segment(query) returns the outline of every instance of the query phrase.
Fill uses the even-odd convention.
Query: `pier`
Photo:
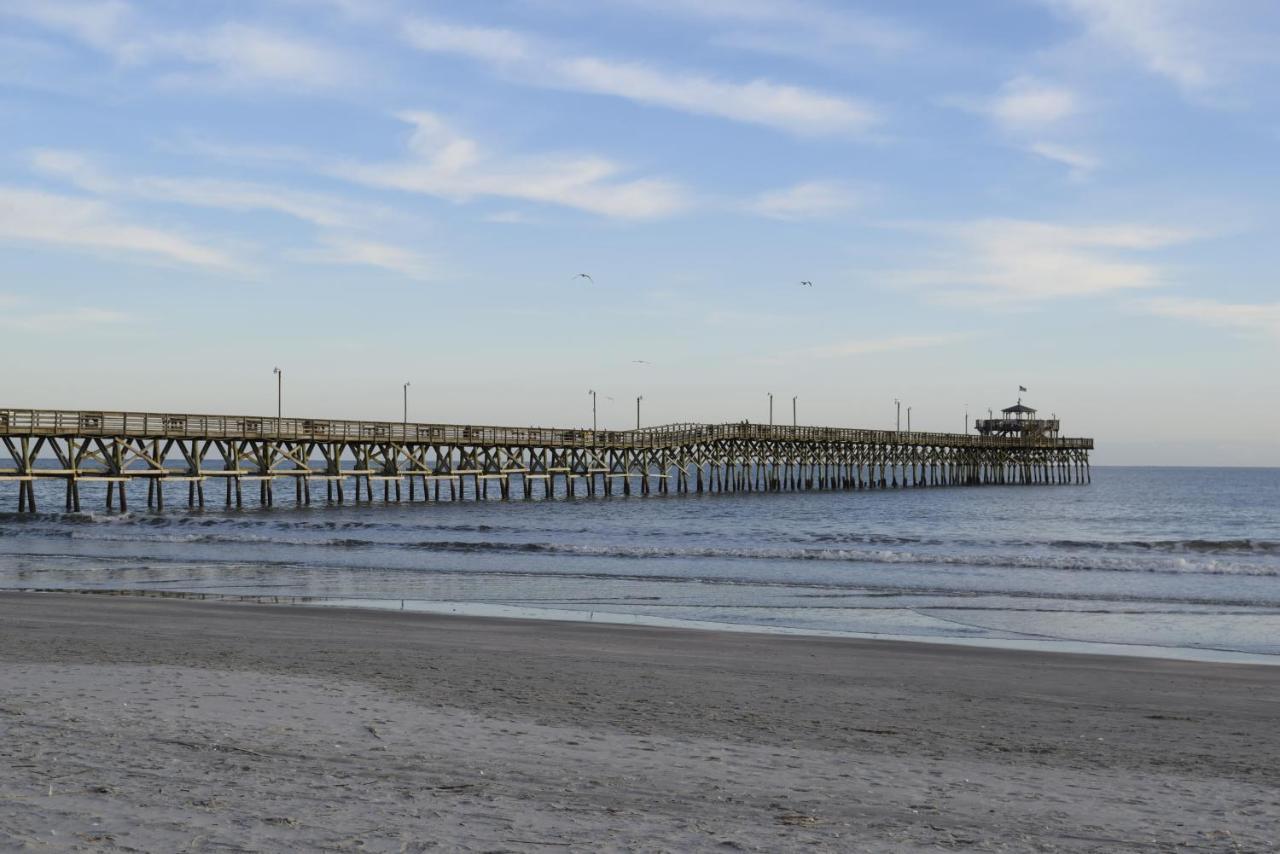
[[[1088,484],[1093,439],[1059,437],[1057,420],[1040,420],[1020,403],[1002,418],[976,422],[976,434],[732,423],[720,424],[682,423],[622,431],[158,413],[0,409],[0,439],[13,464],[0,470],[0,483],[16,483],[18,512],[37,511],[36,481],[65,481],[65,510],[80,511],[82,483],[105,483],[106,509],[128,510],[129,485],[146,482],[147,507],[163,510],[167,493],[185,486],[187,507],[205,507],[207,487],[228,507],[244,507],[246,487],[255,487],[260,506],[274,505],[277,485],[292,483],[295,503],[309,506],[321,481],[328,502],[372,501],[378,484],[384,501],[426,501],[772,491],[885,489],[1004,484]]]

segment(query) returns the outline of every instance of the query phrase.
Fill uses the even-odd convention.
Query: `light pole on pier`
[[[405,427],[407,428],[408,416],[408,390],[411,384],[412,383],[406,382],[403,385],[404,407],[404,414],[403,418]]]
[[[774,397],[773,393],[767,393],[769,400],[769,422],[768,422],[771,427],[773,426],[773,401]]]
[[[910,433],[911,431],[911,417],[912,407],[908,405],[907,410],[907,432]]]
[[[969,418],[968,405],[966,402],[965,407],[965,432],[966,436],[969,432]]]
[[[895,432],[899,432],[901,425],[901,404],[900,400],[895,398],[894,400],[896,411]]]
[[[798,427],[797,414],[797,402],[798,396],[793,396],[792,400],[793,406],[793,427]]]
[[[278,422],[282,417],[282,380],[283,372],[278,366],[273,368],[273,372],[277,378],[277,416]]]
[[[594,390],[589,390],[588,394],[592,397],[592,416],[593,432],[597,431],[597,392]]]
[[[636,429],[639,430],[641,423],[641,401],[644,399],[642,395],[636,397]]]

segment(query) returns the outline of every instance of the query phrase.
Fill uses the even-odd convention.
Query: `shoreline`
[[[232,604],[236,603],[281,607],[365,610],[516,621],[580,623],[601,626],[641,626],[703,632],[775,636],[838,638],[850,640],[1033,652],[1054,655],[1080,655],[1280,667],[1280,655],[1207,647],[1182,647],[1036,638],[1011,639],[889,634],[688,620],[608,611],[587,611],[473,602],[347,597],[249,595],[144,589],[0,588],[3,594],[115,596]]]
[[[486,850],[935,850],[941,846],[1025,851],[1270,850],[1280,839],[1279,670],[1265,666],[1032,652],[905,642],[449,616],[357,609],[251,605],[149,597],[0,594],[0,847],[86,844],[160,851],[223,844],[247,849]]]

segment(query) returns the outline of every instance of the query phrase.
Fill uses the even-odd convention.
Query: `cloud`
[[[170,74],[166,82],[201,83],[238,88],[268,84],[314,89],[332,88],[348,84],[358,76],[351,61],[340,51],[291,36],[237,23],[228,23],[202,32],[170,34],[159,37],[148,47],[160,57],[177,60],[206,69]]]
[[[1212,14],[1217,4],[1191,4],[1179,0],[1045,0],[1054,8],[1078,20],[1095,40],[1134,58],[1148,71],[1165,77],[1186,91],[1201,90],[1212,84],[1217,76],[1211,67],[1213,51],[1205,34],[1210,21],[1198,21],[1191,15],[1196,5]]]
[[[397,162],[377,164],[351,162],[323,167],[333,176],[369,186],[431,195],[461,202],[477,197],[505,198],[561,205],[611,217],[628,218],[650,218],[670,215],[688,207],[685,191],[673,182],[651,179],[617,180],[623,169],[611,161],[591,156],[549,155],[509,158],[492,155],[484,151],[477,142],[456,132],[443,120],[430,112],[402,112],[397,116],[414,128],[409,141],[410,158]]]
[[[9,15],[61,34],[107,56],[124,67],[156,67],[163,83],[193,84],[240,88],[269,85],[297,88],[326,88],[350,84],[358,75],[351,59],[337,48],[251,25],[231,22],[196,30],[168,30],[151,25],[131,4],[117,0],[44,0],[38,3],[10,3],[0,5],[0,15]]]
[[[964,340],[970,336],[963,334],[939,334],[929,335],[898,336],[869,339],[852,339],[809,349],[803,352],[805,356],[819,358],[837,358],[942,346]]]
[[[529,85],[619,97],[642,104],[770,127],[798,135],[862,134],[879,120],[875,110],[862,101],[762,79],[743,82],[722,80],[699,73],[668,70],[644,63],[613,60],[587,55],[571,56],[543,42],[508,30],[457,26],[416,18],[405,23],[404,32],[409,43],[422,51],[460,55],[489,63],[512,80]]]
[[[798,184],[785,189],[764,193],[751,202],[749,210],[762,216],[783,220],[800,220],[827,217],[847,211],[857,206],[861,200],[854,192],[842,184],[825,181],[812,181]]]
[[[133,40],[128,37],[128,31],[135,22],[135,13],[131,4],[117,0],[46,0],[40,3],[0,2],[0,14],[18,17],[48,29],[63,33],[77,41],[111,55],[121,61],[130,61],[135,48]]]
[[[1079,99],[1072,90],[1029,77],[1021,76],[1008,81],[997,95],[982,106],[982,110],[1006,130],[1022,131],[1039,129],[1056,124],[1079,112]]]
[[[39,148],[31,154],[32,167],[41,174],[61,179],[81,189],[95,194],[234,211],[264,210],[282,214],[323,227],[350,226],[367,220],[381,213],[323,195],[293,191],[282,187],[245,182],[195,177],[137,176],[110,175],[91,157],[80,152]]]
[[[1193,239],[1198,234],[1188,230],[1125,224],[1074,226],[1022,220],[988,219],[962,225],[934,229],[950,246],[939,253],[938,263],[932,268],[905,271],[896,277],[903,285],[928,288],[946,301],[984,304],[1098,295],[1120,290],[1155,287],[1161,283],[1161,269],[1150,261],[1134,260],[1129,256],[1175,245]]]
[[[1207,299],[1169,297],[1142,301],[1138,305],[1142,310],[1155,315],[1188,320],[1213,326],[1230,328],[1249,333],[1260,333],[1280,339],[1280,302],[1264,304],[1230,303]]]
[[[1029,147],[1030,151],[1039,156],[1064,165],[1070,168],[1072,178],[1078,180],[1084,179],[1097,169],[1100,164],[1097,158],[1091,155],[1070,147],[1050,142],[1034,142]]]
[[[434,277],[433,264],[423,255],[414,251],[387,243],[340,236],[328,236],[323,240],[324,246],[319,249],[298,253],[299,259],[313,263],[368,266],[378,268],[418,280],[427,280]]]
[[[848,59],[870,51],[880,54],[899,53],[919,43],[917,34],[894,22],[859,11],[800,0],[614,0],[615,4],[637,8],[647,15],[659,14],[728,28],[713,39],[716,44],[810,60]]]
[[[133,223],[109,206],[99,201],[26,189],[0,186],[0,240],[97,250],[141,256],[152,261],[167,261],[191,266],[227,270],[236,269],[240,266],[228,255],[173,232]]]
[[[510,63],[544,58],[549,48],[528,37],[513,30],[455,25],[424,19],[411,19],[404,24],[404,33],[411,45],[427,52],[456,54],[494,63]]]
[[[12,331],[42,334],[49,334],[79,332],[95,328],[117,326],[132,321],[131,316],[121,312],[88,307],[83,307],[60,311],[32,313],[14,312],[0,316],[0,327]],[[5,306],[5,301],[0,297],[0,306]],[[15,299],[12,304],[19,304]]]
[[[967,333],[892,336],[876,338],[855,338],[789,352],[760,360],[766,364],[783,364],[795,362],[807,362],[817,359],[837,359],[892,352],[896,352],[944,346],[970,339],[971,335]]]
[[[1056,129],[1068,119],[1078,114],[1082,107],[1080,99],[1072,89],[1028,76],[1020,76],[1007,81],[996,95],[983,99],[967,97],[945,99],[950,105],[986,116],[1013,141],[1030,152],[1069,167],[1072,178],[1078,180],[1088,176],[1098,165],[1097,160],[1089,155],[1060,143],[1040,140],[1027,142],[1043,132]]]

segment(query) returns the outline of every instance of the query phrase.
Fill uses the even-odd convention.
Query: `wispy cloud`
[[[331,235],[323,239],[321,248],[297,253],[299,259],[313,263],[367,266],[378,268],[417,280],[428,280],[435,277],[434,264],[424,254],[403,247],[382,242]]]
[[[781,220],[797,220],[821,218],[845,212],[857,206],[862,199],[850,188],[837,182],[821,181],[799,183],[791,187],[762,194],[749,204],[748,209],[758,215]]]
[[[324,167],[333,176],[370,186],[426,194],[461,202],[476,197],[507,198],[560,205],[607,216],[625,218],[647,218],[671,215],[688,206],[686,191],[673,182],[653,179],[622,180],[622,167],[606,159],[591,156],[545,155],[530,157],[504,157],[486,153],[476,141],[457,132],[435,114],[419,111],[399,113],[399,118],[414,127],[409,142],[410,158],[395,162],[375,164],[352,162]]]
[[[1147,260],[1135,260],[1132,256],[1183,243],[1199,235],[1194,231],[1134,224],[1064,225],[1024,220],[993,219],[932,229],[946,243],[932,267],[901,272],[896,278],[903,285],[926,288],[945,301],[985,304],[1097,295],[1116,291],[1153,287],[1161,284],[1161,267]]]
[[[1040,0],[1061,15],[1079,25],[1082,35],[1059,51],[1079,64],[1097,65],[1100,57],[1115,56],[1172,83],[1183,95],[1196,102],[1237,106],[1269,89],[1269,79],[1258,80],[1258,71],[1274,72],[1280,52],[1280,7],[1263,0],[1221,0],[1217,3],[1194,0]]]
[[[132,4],[117,0],[44,0],[38,3],[5,3],[0,6],[0,15],[9,15],[61,34],[112,59],[122,67],[154,67],[160,82],[235,87],[271,85],[292,88],[324,88],[350,84],[358,75],[354,61],[342,50],[292,35],[242,23],[229,22],[196,30],[164,29],[146,18]]]
[[[1063,143],[1042,139],[1043,134],[1061,131],[1064,124],[1083,110],[1081,99],[1073,89],[1035,77],[1024,75],[1008,80],[995,95],[983,98],[967,97],[953,97],[945,100],[949,105],[987,117],[1011,142],[1027,151],[1070,168],[1072,178],[1079,180],[1087,176],[1100,165],[1098,159]]]
[[[189,176],[120,175],[110,173],[90,156],[78,151],[40,149],[31,153],[31,164],[38,173],[63,180],[80,189],[99,195],[163,202],[234,211],[271,211],[324,227],[340,227],[367,220],[373,213],[367,208],[322,195],[296,191],[283,187],[247,182]]]
[[[36,244],[122,253],[154,261],[164,261],[199,267],[227,270],[237,269],[241,266],[226,253],[169,230],[138,224],[100,201],[27,189],[0,186],[0,240],[26,244]]]
[[[614,0],[615,4],[636,8],[646,15],[661,15],[699,22],[719,28],[712,40],[719,45],[810,60],[830,61],[864,55],[868,50],[877,54],[895,54],[918,45],[919,35],[893,20],[848,8],[801,0]]]
[[[1178,0],[1126,0],[1122,3],[1111,0],[1045,0],[1053,7],[1079,21],[1093,38],[1138,60],[1146,69],[1169,79],[1185,90],[1200,90],[1214,82],[1215,74],[1211,67],[1211,48],[1207,41],[1205,21],[1198,23],[1191,15],[1197,7],[1212,14],[1214,4],[1192,4]]]
[[[774,365],[810,361],[817,359],[839,359],[893,352],[897,352],[945,346],[965,341],[973,337],[968,333],[941,333],[935,334],[892,336],[873,338],[853,338],[808,348],[791,351],[761,359],[763,363]]]
[[[937,347],[961,341],[971,337],[967,334],[949,333],[947,334],[898,336],[876,338],[852,339],[809,349],[804,352],[806,356],[821,358],[836,358]]]
[[[82,332],[89,329],[116,326],[130,322],[133,318],[126,313],[89,307],[83,307],[58,311],[26,312],[21,308],[0,316],[0,328],[20,332],[43,334]],[[4,306],[5,300],[0,295],[0,306]],[[21,306],[20,302],[15,300],[13,304]]]
[[[878,121],[876,110],[860,100],[767,80],[728,81],[697,72],[672,70],[641,62],[616,60],[587,55],[570,55],[538,39],[509,30],[453,25],[420,18],[408,21],[403,30],[409,43],[426,52],[455,54],[486,62],[517,83],[618,97],[638,103],[776,128],[796,135],[861,134]]]
[[[1069,146],[1048,142],[1034,142],[1029,146],[1029,150],[1036,155],[1069,167],[1072,178],[1078,180],[1086,178],[1096,170],[1100,164],[1099,160],[1092,155]]]
[[[1203,324],[1234,329],[1248,333],[1260,333],[1280,339],[1280,302],[1270,303],[1230,303],[1208,299],[1169,297],[1141,301],[1138,305],[1140,309],[1155,315],[1181,319]]]
[[[1042,129],[1057,124],[1080,110],[1079,98],[1071,89],[1031,77],[1021,76],[1007,82],[995,96],[979,104],[979,108],[1006,130],[1021,131]]]

